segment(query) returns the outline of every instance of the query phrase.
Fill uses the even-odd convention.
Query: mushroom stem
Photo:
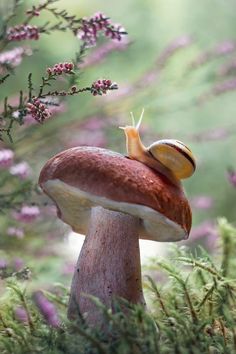
[[[121,297],[133,303],[140,303],[145,304],[142,289],[138,230],[140,222],[138,218],[119,212],[112,211],[99,207],[93,207],[91,211],[91,217],[89,230],[79,256],[72,282],[68,311],[68,319],[75,319],[78,315],[78,308],[81,314],[87,313],[86,320],[88,324],[93,325],[101,324],[102,317],[101,313],[89,297],[83,295],[88,294],[98,297],[108,308],[112,308],[112,302],[115,297]]]

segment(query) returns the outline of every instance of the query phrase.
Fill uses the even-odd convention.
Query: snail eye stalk
[[[144,109],[143,107],[141,115],[137,124],[136,126],[135,121],[135,119],[133,113],[134,112],[130,112],[131,117],[132,121],[132,127],[136,128],[138,131],[141,124],[143,117],[144,113]]]
[[[135,121],[134,117],[133,112],[130,112],[132,123],[132,127],[135,127]]]
[[[141,115],[138,122],[136,126],[136,128],[138,131],[141,124],[143,118],[144,112],[144,107],[141,114]]]

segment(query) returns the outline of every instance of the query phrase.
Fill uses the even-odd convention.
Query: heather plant
[[[109,18],[102,13],[98,13],[88,18],[78,18],[64,10],[58,10],[55,6],[58,0],[47,0],[38,5],[34,5],[26,11],[21,23],[16,25],[12,23],[21,5],[20,0],[12,1],[12,8],[7,11],[1,24],[0,43],[0,83],[4,91],[4,98],[0,108],[0,139],[7,144],[7,138],[12,144],[14,139],[11,133],[16,125],[31,125],[37,123],[43,123],[54,115],[63,110],[63,99],[67,96],[73,96],[86,92],[90,92],[93,96],[106,94],[108,91],[117,89],[118,85],[108,79],[97,79],[88,87],[80,88],[77,84],[81,70],[79,66],[90,47],[96,45],[100,35],[115,42],[121,42],[126,32],[121,26],[113,24]],[[37,51],[28,46],[11,47],[19,42],[26,42],[39,41],[44,34],[50,35],[55,31],[70,31],[78,40],[78,50],[74,55],[74,60],[55,64],[51,67],[46,68],[39,84],[33,82],[34,73],[29,72],[27,78],[21,80],[25,85],[13,100],[7,96],[7,79],[13,75],[17,75],[17,67],[22,64],[25,56],[37,56]],[[26,205],[29,198],[31,199],[35,189],[31,179],[30,167],[26,161],[14,161],[14,153],[10,145],[6,147],[2,142],[0,153],[1,185],[1,198],[0,207],[1,211],[13,208],[19,208],[13,212],[13,219],[28,223],[33,221],[39,213],[38,206]],[[31,24],[36,17],[43,17],[43,12],[49,12],[56,19],[54,24],[46,22],[41,26]],[[9,235],[18,237],[22,234],[11,224]],[[62,76],[66,87],[62,90],[56,89],[57,81]]]
[[[235,341],[235,314],[236,288],[234,272],[235,262],[235,241],[236,229],[224,219],[219,219],[218,226],[220,237],[217,254],[211,256],[204,249],[199,248],[194,252],[185,247],[174,247],[165,259],[157,261],[153,259],[147,267],[152,270],[152,276],[148,276],[144,281],[146,286],[146,294],[148,301],[148,312],[140,305],[132,305],[121,299],[114,300],[113,312],[106,308],[98,299],[91,297],[91,301],[95,302],[107,324],[106,332],[101,331],[99,327],[93,328],[86,325],[85,316],[79,315],[78,322],[68,322],[65,317],[68,292],[64,286],[56,284],[51,291],[38,291],[32,294],[28,289],[31,279],[27,270],[10,274],[6,278],[7,291],[1,300],[0,325],[0,348],[2,353],[35,353],[39,352],[52,353],[115,353],[120,354],[127,353],[232,353],[236,352]]]
[[[34,119],[40,123],[51,116],[50,106],[60,104],[51,100],[51,96],[63,96],[79,94],[83,92],[88,91],[95,95],[100,95],[104,94],[109,90],[118,89],[117,83],[112,83],[111,80],[98,80],[92,83],[90,87],[82,88],[77,88],[74,84],[77,80],[79,71],[78,64],[82,61],[82,57],[90,46],[96,45],[98,37],[101,33],[106,37],[113,40],[121,41],[126,32],[121,26],[113,25],[110,19],[102,13],[98,13],[87,19],[69,15],[65,10],[59,11],[55,8],[51,6],[59,0],[47,0],[42,4],[37,6],[33,5],[32,9],[27,10],[25,14],[25,18],[22,24],[11,26],[10,23],[21,1],[16,0],[10,13],[4,18],[1,28],[0,40],[1,42],[0,47],[2,52],[1,56],[0,65],[1,72],[0,83],[3,85],[16,66],[20,64],[23,57],[27,51],[31,53],[30,49],[25,50],[24,47],[16,47],[4,53],[7,46],[13,42],[19,42],[27,40],[31,41],[35,41],[39,40],[42,34],[50,34],[54,31],[71,31],[73,35],[81,39],[81,45],[72,62],[67,62],[55,64],[52,68],[47,68],[46,75],[42,75],[42,82],[37,89],[33,82],[33,74],[29,72],[28,79],[28,86],[27,91],[22,89],[19,94],[18,103],[15,105],[10,104],[6,95],[4,102],[3,110],[0,117],[1,121],[1,133],[7,135],[12,141],[11,131],[15,123],[24,124],[24,120],[27,115],[31,115]],[[42,11],[48,11],[53,14],[56,20],[54,24],[50,24],[46,23],[42,26],[31,25],[33,18],[41,16]],[[67,89],[62,91],[55,90],[45,90],[57,79],[55,78],[63,74],[69,75]]]

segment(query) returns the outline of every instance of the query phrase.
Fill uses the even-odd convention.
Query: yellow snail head
[[[132,112],[130,112],[132,121],[132,125],[130,125],[123,127],[118,127],[123,130],[124,130],[127,140],[126,142],[132,143],[131,139],[135,139],[139,138],[140,140],[139,131],[139,127],[140,127],[144,112],[144,109],[143,109],[139,120],[137,124],[135,124],[135,121],[134,116]],[[129,155],[128,147],[127,145],[127,151]]]

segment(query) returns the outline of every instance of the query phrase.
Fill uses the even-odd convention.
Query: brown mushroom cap
[[[136,160],[132,160],[120,154],[104,149],[93,147],[76,147],[62,152],[51,158],[42,169],[39,180],[39,184],[44,191],[55,203],[58,209],[58,216],[76,232],[86,234],[89,222],[91,207],[98,205],[108,209],[127,213],[140,218],[140,237],[147,239],[159,241],[176,241],[187,238],[191,227],[191,209],[181,187],[174,185],[164,176]]]

